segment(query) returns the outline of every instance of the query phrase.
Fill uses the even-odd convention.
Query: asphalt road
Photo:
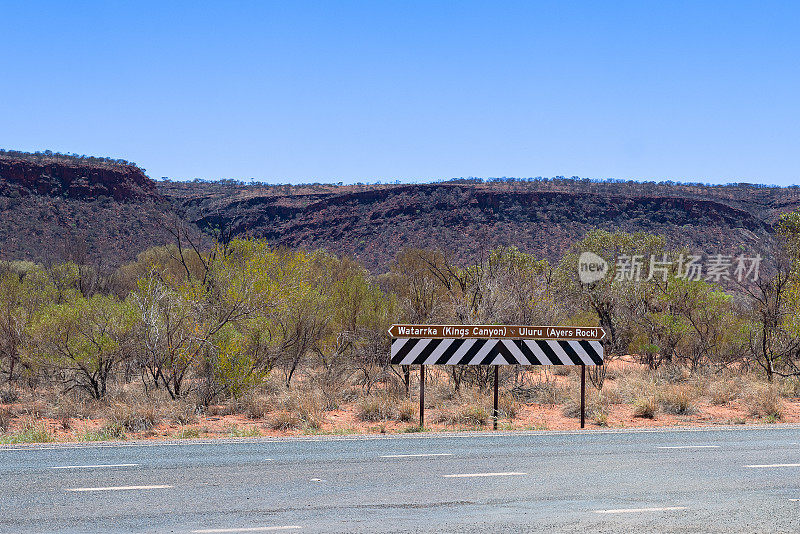
[[[231,532],[748,532],[800,532],[800,427],[777,426],[769,428],[731,428],[683,431],[618,431],[426,434],[397,437],[171,442],[159,445],[130,443],[77,446],[0,447],[0,532],[163,532],[198,533]]]

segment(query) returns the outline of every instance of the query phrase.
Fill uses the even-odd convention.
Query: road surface
[[[453,532],[473,533],[506,532],[800,532],[800,426],[717,428],[700,430],[421,434],[391,437],[349,437],[270,440],[266,439],[79,445],[0,446],[0,532],[137,532],[213,533],[260,532]]]

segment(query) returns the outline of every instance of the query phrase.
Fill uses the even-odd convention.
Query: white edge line
[[[792,467],[800,467],[800,463],[786,463],[784,464],[760,464],[746,465],[743,467],[750,468],[769,468]]]
[[[136,463],[129,463],[127,464],[107,464],[85,465],[78,465],[56,466],[50,466],[49,469],[80,469],[84,468],[88,469],[95,468],[105,468],[128,467],[134,467],[140,465]]]
[[[593,513],[602,514],[630,513],[654,512],[684,510],[688,507],[680,506],[674,506],[672,507],[660,507],[640,508],[618,509],[596,510]]]
[[[422,457],[426,457],[449,456],[453,455],[450,453],[421,453],[419,454],[405,454],[385,455],[381,455],[380,458],[401,458]]]
[[[493,473],[477,473],[455,474],[441,475],[445,478],[458,478],[481,477],[506,476],[516,476],[527,475],[527,472],[495,472]]]
[[[301,529],[302,527],[294,525],[289,525],[285,526],[278,526],[256,527],[234,528],[201,529],[190,531],[194,534],[219,534],[226,533],[249,532],[258,532]]]
[[[720,445],[687,445],[685,446],[658,446],[657,449],[692,449],[713,448],[720,448]]]
[[[98,487],[67,488],[65,488],[65,491],[72,492],[81,492],[104,491],[114,491],[135,490],[158,489],[168,489],[174,487],[171,485],[144,485],[140,486],[120,486]]]

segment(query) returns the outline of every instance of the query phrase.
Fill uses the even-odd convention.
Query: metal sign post
[[[424,364],[420,364],[420,382],[419,386],[420,390],[419,401],[419,425],[422,430],[424,427],[424,409],[425,377],[425,368]]]
[[[582,430],[585,426],[585,387],[586,369],[586,365],[581,365],[581,390],[580,413],[580,426]]]
[[[498,429],[499,410],[498,396],[499,382],[499,365],[494,365],[494,393],[493,416],[493,429],[496,430]]]
[[[388,333],[392,337],[391,350],[391,365],[420,365],[420,427],[424,427],[424,399],[425,365],[494,365],[494,385],[493,428],[498,429],[499,409],[499,365],[581,365],[581,405],[580,422],[581,428],[585,428],[585,377],[587,365],[603,365],[604,350],[601,341],[606,333],[599,327],[565,326],[477,325],[392,325]]]

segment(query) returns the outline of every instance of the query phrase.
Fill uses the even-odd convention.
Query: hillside
[[[376,272],[385,270],[398,249],[407,246],[443,247],[467,262],[486,246],[511,245],[556,261],[571,243],[595,227],[663,234],[671,243],[709,254],[761,253],[771,241],[774,223],[782,212],[800,208],[800,189],[745,185],[711,186],[664,183],[598,182],[575,179],[482,182],[462,180],[432,184],[336,185],[247,185],[236,182],[154,182],[136,165],[119,160],[0,151],[0,259],[25,259],[39,261],[79,260],[115,266],[134,258],[141,250],[173,240],[168,228],[180,219],[201,230],[227,228],[232,234],[260,237],[281,245],[325,249],[354,256]]]
[[[28,154],[16,152],[0,152],[0,260],[22,259],[48,263],[69,260],[111,267],[135,258],[140,251],[152,246],[172,242],[172,237],[165,227],[177,218],[169,202],[159,194],[154,183],[135,164],[102,158],[81,158],[52,154]]]
[[[259,236],[281,245],[328,249],[357,257],[373,270],[383,271],[397,250],[405,246],[429,246],[446,248],[467,261],[484,246],[512,245],[556,261],[571,243],[594,227],[663,234],[673,245],[683,245],[704,253],[761,253],[771,240],[773,225],[780,213],[800,207],[800,192],[795,188],[768,188],[746,185],[712,187],[692,185],[624,183],[599,183],[582,180],[555,180],[551,181],[469,183],[459,182],[413,185],[336,186],[268,186],[210,183],[159,183],[159,191],[200,228],[231,228],[233,233]]]

